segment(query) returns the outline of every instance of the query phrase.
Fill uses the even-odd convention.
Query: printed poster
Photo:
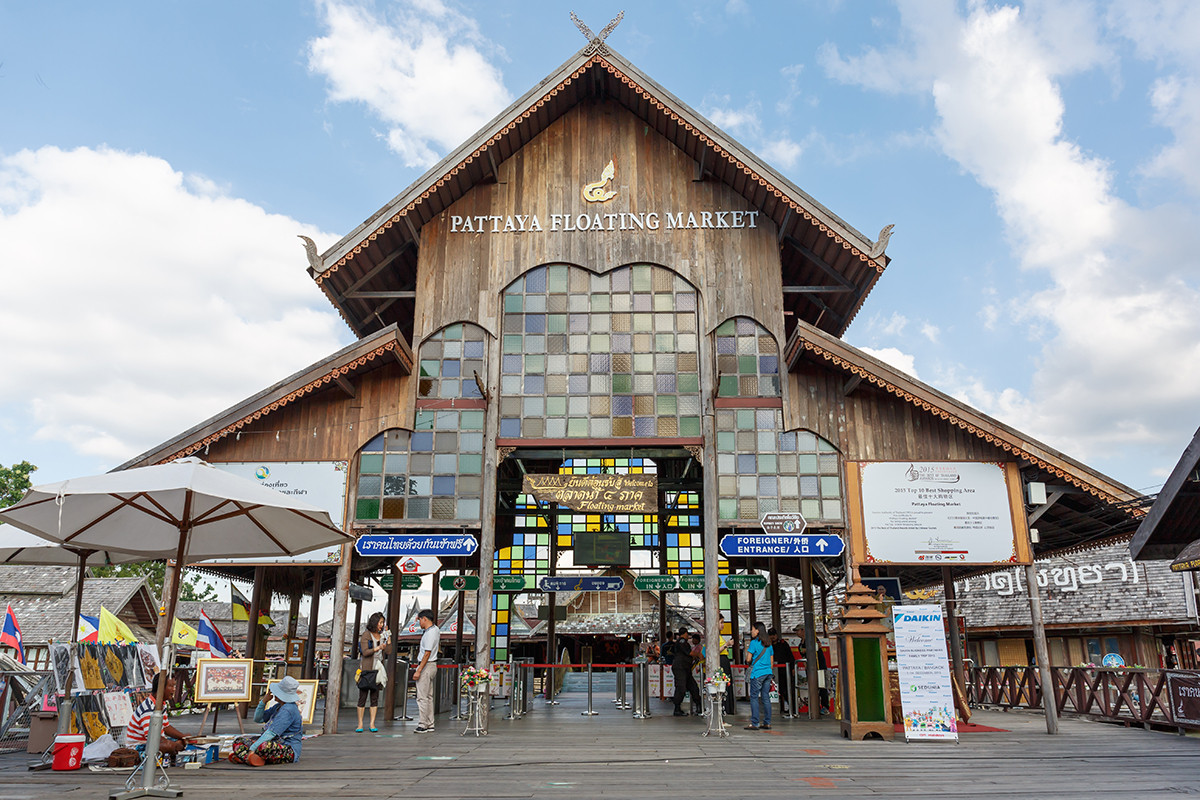
[[[949,665],[942,606],[938,605],[908,605],[893,608],[893,618],[900,692],[906,740],[942,740],[957,741],[957,724]]]

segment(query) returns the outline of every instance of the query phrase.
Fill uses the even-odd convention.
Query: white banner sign
[[[344,518],[348,468],[345,461],[324,462],[259,462],[215,463],[211,465],[230,473],[251,480],[328,512],[334,524],[341,528]],[[283,556],[268,558],[213,559],[202,563],[281,564],[341,564],[341,546],[319,549],[295,556]]]
[[[942,607],[935,605],[909,605],[893,607],[893,616],[899,684],[906,739],[957,740],[957,725],[948,660]]]
[[[1014,527],[1004,467],[997,463],[975,462],[873,462],[861,464],[861,491],[867,562],[967,564],[990,564],[1014,561],[1017,556]]]

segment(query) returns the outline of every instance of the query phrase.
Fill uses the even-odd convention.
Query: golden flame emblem
[[[615,163],[611,159],[603,170],[599,181],[592,183],[585,184],[582,189],[582,196],[585,201],[591,203],[602,203],[610,200],[618,194],[615,190],[605,190],[606,185],[615,177]]]

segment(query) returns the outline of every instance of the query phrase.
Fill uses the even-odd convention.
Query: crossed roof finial
[[[581,32],[589,41],[586,49],[588,53],[596,53],[607,54],[608,50],[604,41],[620,23],[624,15],[623,10],[605,26],[597,36],[573,11],[569,14],[571,19]]]

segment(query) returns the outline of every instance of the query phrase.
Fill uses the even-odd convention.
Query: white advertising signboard
[[[870,462],[861,464],[861,487],[863,522],[866,544],[865,562],[967,564],[1009,563],[1018,560],[1012,512],[1004,465],[986,462]]]
[[[346,461],[324,462],[257,462],[213,463],[215,467],[258,483],[327,511],[336,526],[343,526],[348,468]],[[341,564],[341,546],[316,549],[300,555],[269,558],[213,559],[202,563],[227,564]]]
[[[957,740],[957,725],[947,652],[942,608],[938,605],[907,605],[893,608],[893,616],[899,684],[906,740]]]

